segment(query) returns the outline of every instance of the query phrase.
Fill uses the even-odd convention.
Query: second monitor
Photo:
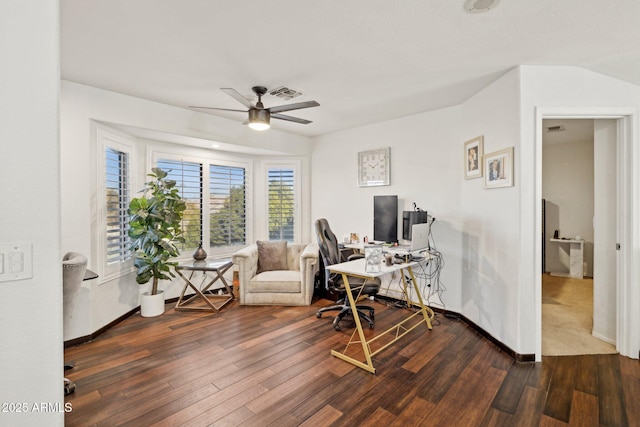
[[[420,211],[404,211],[402,216],[403,220],[403,239],[408,240],[412,240],[412,228],[414,224],[428,223],[428,215],[426,211]]]

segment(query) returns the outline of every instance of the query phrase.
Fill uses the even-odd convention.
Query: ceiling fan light
[[[266,130],[270,128],[270,124],[261,122],[250,122],[248,126],[252,129],[258,131],[262,131]]]
[[[255,130],[260,131],[266,130],[270,128],[270,116],[269,111],[265,110],[251,109],[253,110],[249,110],[249,121],[248,125],[251,129]]]

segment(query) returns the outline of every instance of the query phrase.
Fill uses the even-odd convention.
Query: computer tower
[[[428,222],[428,215],[426,211],[403,211],[403,239],[407,240],[411,240],[412,225],[416,224]]]

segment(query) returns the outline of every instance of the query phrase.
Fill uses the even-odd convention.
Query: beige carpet
[[[542,356],[578,355],[589,354],[608,354],[617,353],[615,346],[592,336],[593,292],[593,279],[575,279],[555,277],[544,273],[542,287]]]

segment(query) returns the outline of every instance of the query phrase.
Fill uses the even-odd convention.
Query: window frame
[[[98,256],[98,272],[100,284],[128,274],[134,270],[133,261],[133,254],[124,260],[113,262],[108,262],[107,239],[107,203],[106,192],[107,188],[106,169],[106,153],[108,148],[128,155],[128,189],[127,199],[125,203],[127,207],[136,190],[135,151],[135,140],[111,132],[98,126],[96,132],[97,145],[100,150],[97,163],[98,187],[96,200],[98,204],[98,221],[99,227],[97,252]]]

